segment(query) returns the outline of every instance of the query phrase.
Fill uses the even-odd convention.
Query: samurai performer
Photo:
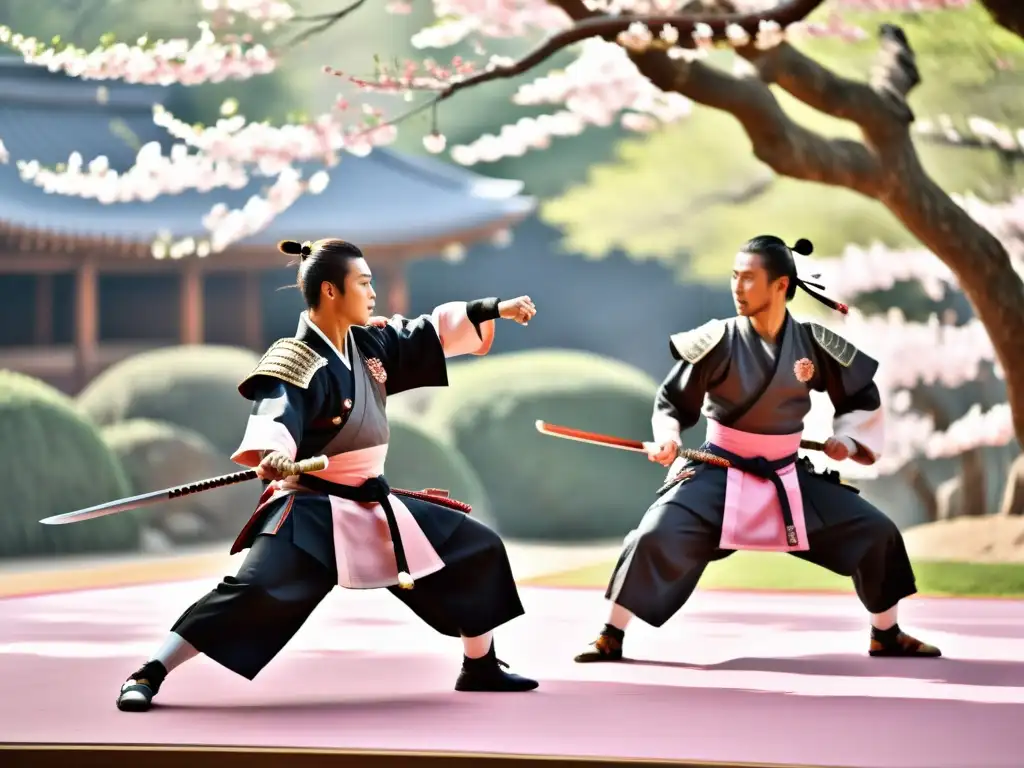
[[[652,420],[654,439],[648,450],[649,459],[670,467],[666,484],[635,530],[628,534],[604,596],[611,602],[610,616],[598,638],[574,659],[580,663],[621,661],[626,627],[634,616],[655,627],[660,627],[685,605],[709,562],[723,559],[738,550],[786,552],[852,579],[859,599],[870,614],[869,655],[876,657],[938,657],[941,651],[903,632],[896,620],[899,601],[917,592],[913,570],[898,526],[832,472],[818,474],[807,458],[797,459],[804,419],[811,409],[810,391],[827,392],[835,408],[834,435],[823,446],[828,457],[870,465],[878,460],[883,443],[883,410],[874,377],[879,364],[840,336],[815,323],[796,321],[786,307],[798,287],[831,308],[846,313],[847,307],[818,293],[798,276],[793,252],[809,255],[814,248],[802,238],[791,249],[778,237],[763,234],[746,243],[736,257],[730,282],[737,314],[670,337],[670,352],[677,361],[657,393]],[[703,450],[728,461],[730,467],[680,458],[681,433],[697,423],[702,412],[708,421]]]
[[[249,550],[236,575],[228,576],[180,615],[163,646],[122,684],[116,704],[123,711],[147,711],[170,671],[200,653],[252,681],[283,648],[335,585],[351,589],[387,589],[439,634],[462,638],[465,657],[454,690],[508,692],[535,690],[538,682],[509,672],[495,654],[492,630],[524,613],[504,544],[494,531],[466,514],[469,508],[435,489],[419,492],[391,490],[383,475],[389,440],[386,397],[420,387],[447,385],[446,358],[464,354],[485,355],[493,343],[496,319],[511,319],[525,326],[537,310],[528,296],[502,301],[495,298],[444,304],[420,318],[371,318],[375,303],[371,272],[358,246],[342,240],[326,239],[313,243],[281,242],[281,252],[298,256],[298,281],[306,303],[294,337],[276,341],[238,388],[254,406],[233,461],[256,470],[266,489],[230,552]],[[294,462],[324,454],[330,463],[321,471],[300,474]]]

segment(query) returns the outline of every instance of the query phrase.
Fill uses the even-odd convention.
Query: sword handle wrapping
[[[169,490],[166,495],[169,500],[192,494],[251,480],[257,477],[255,470],[246,470],[179,486]]]
[[[298,473],[305,473],[321,471],[327,468],[329,462],[326,456],[317,456],[295,462],[295,467]]]
[[[251,469],[179,486],[168,491],[168,498],[172,499],[225,486],[248,481],[257,478],[255,469]],[[320,471],[326,468],[329,462],[325,456],[317,456],[295,462],[293,466],[295,474]]]

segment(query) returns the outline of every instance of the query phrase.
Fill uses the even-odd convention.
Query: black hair
[[[791,248],[779,237],[772,235],[760,235],[751,239],[741,248],[741,252],[758,255],[770,281],[785,277],[789,278],[786,296],[787,302],[793,298],[798,287],[821,303],[844,314],[848,312],[848,305],[830,299],[814,290],[810,287],[824,289],[823,285],[806,281],[798,276],[793,252],[809,257],[813,252],[813,245],[808,239],[800,238]],[[821,275],[815,274],[811,276],[817,279]]]
[[[296,287],[300,288],[308,309],[316,309],[319,305],[322,282],[329,282],[336,286],[340,293],[344,293],[344,283],[352,260],[364,257],[362,251],[355,245],[342,239],[323,239],[315,242],[308,241],[301,243],[289,240],[280,241],[277,248],[284,254],[298,256],[298,266]]]

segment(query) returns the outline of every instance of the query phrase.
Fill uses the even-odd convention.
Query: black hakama
[[[245,434],[233,460],[254,467],[268,451],[277,451],[294,460],[325,454],[331,462],[324,471],[268,484],[259,505],[236,540],[231,552],[249,550],[237,573],[224,579],[183,613],[171,630],[198,651],[247,679],[253,679],[280,652],[335,586],[357,589],[386,588],[434,630],[449,637],[481,638],[524,612],[505,547],[498,534],[466,513],[468,508],[433,491],[410,493],[390,489],[382,473],[390,434],[385,409],[387,396],[418,387],[447,385],[446,356],[486,353],[493,338],[497,299],[442,305],[434,313],[409,320],[397,316],[384,327],[351,328],[342,355],[303,312],[295,338],[278,341],[239,389],[254,405]],[[536,682],[502,671],[492,648],[483,658],[465,658],[457,690],[531,690]],[[151,661],[129,680],[130,707],[119,701],[121,708],[146,709],[166,673]]]
[[[867,464],[876,462],[882,443],[880,394],[873,380],[878,363],[840,337],[813,323],[799,323],[788,314],[775,344],[762,340],[746,317],[711,322],[696,330],[671,337],[670,349],[677,362],[659,389],[652,419],[655,442],[676,441],[704,415],[710,428],[703,450],[729,460],[744,472],[741,463],[755,465],[777,488],[782,520],[773,522],[785,534],[778,545],[757,542],[766,525],[763,511],[744,511],[743,480],[737,477],[735,501],[727,503],[727,470],[720,466],[680,459],[669,470],[669,482],[626,540],[606,590],[606,598],[653,627],[661,626],[682,608],[696,587],[707,565],[741,548],[783,551],[852,579],[861,602],[870,614],[882,614],[916,591],[915,576],[900,532],[891,519],[831,473],[817,473],[808,459],[796,455],[812,391],[827,392],[835,408],[834,434],[850,443],[852,460]],[[622,628],[608,624],[591,650],[577,656],[578,662],[621,659]],[[781,456],[733,454],[715,441],[783,446]],[[789,494],[782,489],[781,470],[786,467],[802,509],[800,525],[792,525]],[[900,643],[922,655],[937,655],[938,651],[898,632]],[[738,520],[746,514],[752,522],[746,546],[736,547]]]

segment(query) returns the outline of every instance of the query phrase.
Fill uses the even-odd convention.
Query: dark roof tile
[[[0,59],[0,135],[10,154],[10,164],[0,166],[0,226],[79,236],[103,236],[146,243],[169,225],[176,237],[206,235],[201,218],[219,201],[235,209],[273,183],[273,179],[257,177],[243,190],[220,189],[207,193],[192,191],[162,196],[148,203],[134,202],[105,205],[93,200],[50,194],[20,179],[15,162],[35,159],[49,166],[66,161],[73,151],[79,151],[86,163],[103,154],[117,171],[133,166],[139,146],[154,140],[169,148],[171,138],[152,121],[152,108],[164,89],[104,81],[82,81],[16,61]],[[407,156],[387,149],[377,149],[364,159],[343,153],[339,165],[328,170],[332,181],[321,195],[305,195],[293,207],[278,216],[266,230],[242,242],[256,244],[273,243],[283,238],[308,239],[339,235],[362,245],[411,243],[521,218],[534,210],[535,200],[520,194],[521,182],[484,177],[428,157]],[[96,97],[99,88],[105,89],[103,104]]]

